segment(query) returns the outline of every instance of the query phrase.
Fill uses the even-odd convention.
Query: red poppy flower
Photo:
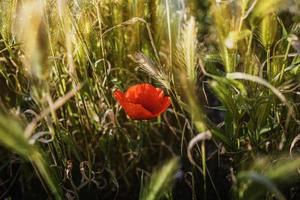
[[[116,90],[113,94],[115,98],[120,104],[124,109],[128,116],[132,119],[136,119],[141,120],[154,118],[158,116],[166,110],[170,105],[170,97],[164,96],[164,92],[160,88],[156,88],[150,84],[144,83],[143,84],[139,84],[129,87],[126,92],[122,93],[120,90]]]

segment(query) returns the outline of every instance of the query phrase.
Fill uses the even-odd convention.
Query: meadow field
[[[300,0],[0,0],[0,199],[11,200],[27,199],[152,200],[300,200]]]

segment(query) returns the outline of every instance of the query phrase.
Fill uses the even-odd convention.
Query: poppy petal
[[[113,94],[115,98],[120,104],[124,109],[128,116],[132,119],[150,119],[156,117],[152,113],[139,104],[135,104],[130,102],[127,102],[124,93],[123,94],[120,90],[116,90]]]
[[[118,89],[114,91],[113,95],[118,102],[124,101],[124,93],[123,93],[119,90]]]
[[[125,92],[125,97],[127,100],[129,102],[137,104],[141,104],[143,107],[152,112],[156,110],[161,104],[163,100],[163,98],[160,98],[163,96],[163,92],[162,90],[151,85],[146,83],[142,83],[144,84],[140,84],[132,86]],[[162,94],[162,96],[161,97],[158,95]]]
[[[169,97],[164,96],[164,91],[151,85],[146,83],[142,83],[129,87],[125,93],[121,92],[120,90],[116,90],[113,94],[115,98],[120,104],[131,119],[137,119],[141,120],[146,119],[150,119],[154,118],[158,116],[162,113],[170,106],[171,102]]]
[[[123,102],[123,104],[122,106],[129,117],[132,119],[142,120],[147,119],[151,119],[156,117],[156,115],[154,115],[149,111],[143,107],[143,106],[139,104],[135,104],[127,102]]]
[[[168,97],[163,97],[163,100],[159,107],[153,112],[152,113],[157,116],[158,116],[162,113],[166,111],[167,109],[171,104],[170,98]]]

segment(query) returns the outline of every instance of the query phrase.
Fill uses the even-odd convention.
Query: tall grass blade
[[[178,166],[178,161],[176,158],[169,161],[161,168],[157,171],[153,173],[148,184],[145,186],[142,192],[142,198],[139,200],[157,200],[161,198],[165,192],[169,191],[168,190],[172,185],[172,181],[174,177],[175,171],[177,170]]]
[[[280,156],[274,165],[269,159],[257,159],[249,170],[239,172],[236,178],[236,181],[234,185],[234,191],[236,192],[240,199],[257,199],[261,198],[266,197],[268,191],[272,193],[270,194],[274,194],[276,198],[282,200],[286,199],[283,195],[280,190],[280,186],[287,184],[292,184],[298,180],[297,176],[299,176],[297,169],[299,168],[300,162],[300,158],[292,159],[287,159],[283,156]],[[264,189],[260,187],[264,187]]]
[[[53,195],[57,199],[61,199],[61,190],[58,183],[55,178],[51,172],[49,165],[46,161],[43,155],[42,150],[33,145],[29,144],[28,140],[24,137],[23,130],[19,123],[15,121],[4,116],[0,115],[0,136],[1,138],[0,143],[4,146],[15,152],[23,158],[31,161],[33,165],[41,176],[49,188]]]

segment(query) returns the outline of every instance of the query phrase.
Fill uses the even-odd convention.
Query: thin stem
[[[172,60],[172,43],[171,28],[170,14],[169,1],[170,0],[165,0],[166,5],[167,19],[168,30],[169,44],[169,53],[170,65],[171,67],[173,63]]]
[[[286,66],[286,62],[289,54],[288,55],[291,45],[291,44],[289,41],[287,48],[284,59],[284,64],[282,66],[280,74],[279,82],[281,82],[284,72],[284,70]]]
[[[270,48],[268,48],[267,53],[267,77],[269,82],[271,82],[272,78],[271,61],[270,58],[270,51],[271,53]]]
[[[203,193],[204,200],[208,199],[207,198],[207,192],[206,177],[206,154],[205,145],[205,141],[202,141],[201,146],[202,163],[202,165],[203,179],[203,183],[204,195]]]

